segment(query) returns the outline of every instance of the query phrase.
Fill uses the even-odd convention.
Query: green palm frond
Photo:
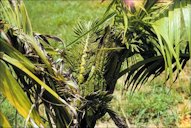
[[[149,79],[149,78],[153,79],[160,75],[165,69],[165,65],[164,58],[161,56],[155,56],[157,57],[153,57],[146,59],[145,59],[120,72],[119,77],[126,73],[128,73],[128,74],[125,81],[126,87],[129,88],[131,87],[131,89],[133,92],[138,88],[139,88],[138,86],[145,84]],[[177,69],[177,67],[175,59],[173,59],[172,63],[172,67],[173,73],[175,76],[173,81],[175,81],[177,78],[180,72],[181,71]],[[189,55],[186,55],[182,54],[181,53],[179,62],[181,63],[181,67],[184,68],[186,64],[186,63],[189,59]],[[168,74],[166,79],[167,81],[170,77],[170,74]]]
[[[127,14],[128,18],[128,29],[123,31],[126,32],[126,43],[127,49],[132,53],[126,58],[130,58],[133,55],[137,55],[137,62],[126,69],[119,74],[119,77],[123,75],[125,72],[128,74],[125,83],[128,83],[128,87],[132,83],[132,90],[136,89],[138,85],[144,84],[151,76],[155,77],[165,71],[166,76],[166,80],[170,79],[171,83],[173,82],[173,74],[176,70],[176,73],[180,73],[185,64],[190,58],[190,51],[187,49],[190,49],[190,21],[191,17],[190,12],[190,1],[181,1],[175,0],[166,4],[157,3],[157,1],[152,1],[144,0],[141,9],[140,7],[135,7],[133,14]],[[125,29],[125,23],[122,19],[123,23]],[[140,8],[140,9],[136,10],[136,8]]]
[[[98,22],[94,22],[97,24],[93,24],[92,28],[91,28],[87,31],[83,33],[79,34],[81,35],[69,44],[66,46],[68,47],[74,44],[85,36],[92,31],[96,30],[96,29],[102,25],[107,21],[112,19],[115,15],[115,12],[113,12],[108,14],[107,14],[102,17]]]
[[[177,66],[177,69],[181,70],[182,68],[180,64],[180,59],[181,47],[186,47],[188,41],[190,48],[190,39],[189,41],[190,35],[189,36],[190,27],[190,23],[187,23],[190,21],[184,21],[184,14],[183,10],[190,10],[190,2],[185,3],[185,1],[174,1],[174,2],[170,7],[170,8],[167,12],[167,14],[157,20],[153,23],[153,27],[158,37],[159,43],[161,48],[161,52],[163,53],[164,58],[167,67],[165,67],[166,72],[170,74],[170,78],[172,78],[172,73],[173,69],[172,67],[172,63],[173,57],[176,61]],[[191,15],[187,14],[189,15],[186,14],[188,19],[190,19],[191,17]],[[188,11],[185,13],[189,13]],[[187,5],[182,5],[185,4]],[[182,53],[185,54],[187,53]]]

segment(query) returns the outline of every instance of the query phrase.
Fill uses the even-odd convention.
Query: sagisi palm
[[[1,73],[0,84],[0,91],[26,120],[25,125],[39,126],[42,127],[50,126],[63,127],[94,127],[97,120],[107,113],[109,114],[117,126],[122,127],[127,127],[122,118],[118,117],[116,113],[110,109],[109,103],[112,99],[112,95],[114,91],[117,80],[122,76],[126,74],[125,87],[129,88],[133,91],[139,86],[144,84],[150,78],[155,78],[165,70],[166,79],[172,81],[176,79],[171,75],[175,72],[177,76],[183,68],[190,57],[191,41],[191,2],[186,0],[180,1],[176,0],[165,3],[160,3],[156,0],[151,1],[147,0],[137,3],[131,3],[121,0],[113,0],[106,11],[104,16],[95,22],[85,24],[79,23],[74,32],[76,33],[77,39],[62,49],[55,49],[49,44],[53,40],[63,43],[59,38],[48,35],[35,34],[32,30],[30,21],[27,14],[25,7],[22,1],[17,1],[12,0],[8,1],[0,1],[1,11],[0,9],[1,17],[0,60],[0,69]],[[4,115],[0,114],[0,123],[4,126],[10,126]],[[77,53],[77,56],[72,56],[76,47],[81,49],[82,52]],[[132,58],[137,61],[132,62]],[[123,63],[127,63],[125,67]],[[71,61],[76,62],[72,64]]]

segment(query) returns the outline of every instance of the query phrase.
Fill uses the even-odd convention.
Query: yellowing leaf
[[[32,106],[29,100],[22,89],[18,83],[12,75],[7,66],[6,63],[1,60],[0,61],[0,91],[7,99],[10,103],[12,105],[13,105],[24,118],[27,118],[31,109],[31,105]],[[43,125],[42,121],[41,121],[40,117],[37,112],[33,109],[31,113],[30,114],[31,119],[33,119],[38,126]]]
[[[7,127],[11,127],[5,116],[0,112],[0,127],[4,127],[3,128]]]

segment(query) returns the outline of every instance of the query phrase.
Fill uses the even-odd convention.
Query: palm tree
[[[37,34],[33,32],[29,18],[23,2],[20,0],[16,1],[11,0],[7,1],[0,1],[1,12],[1,20],[0,25],[1,29],[0,48],[0,73],[2,77],[0,79],[0,91],[26,120],[24,125],[28,125],[44,127],[48,126],[65,127],[94,127],[97,120],[107,113],[109,114],[117,126],[122,127],[127,127],[126,123],[111,109],[109,105],[118,79],[122,76],[126,74],[125,87],[129,88],[133,91],[139,86],[144,84],[150,78],[155,78],[165,70],[166,80],[174,81],[177,77],[173,78],[173,73],[178,75],[184,67],[186,63],[190,58],[191,42],[191,2],[186,0],[179,1],[179,0],[170,1],[164,4],[160,3],[156,0],[151,1],[147,0],[129,5],[123,0],[113,0],[106,11],[104,16],[99,20],[92,23],[83,24],[79,23],[75,30],[77,39],[69,44],[64,50],[58,50],[50,45],[51,40],[62,42],[59,38],[53,36]],[[73,49],[77,46],[82,48],[81,59],[75,59],[79,64],[73,65],[69,62],[73,59],[70,56],[69,50]],[[10,126],[6,120],[5,116],[0,113],[0,123],[3,126]],[[128,63],[124,69],[123,63]],[[71,69],[72,73],[65,69],[67,68]],[[131,58],[136,60],[133,64]]]

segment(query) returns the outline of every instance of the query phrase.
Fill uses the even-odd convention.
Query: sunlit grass
[[[114,98],[111,105],[115,111],[116,110],[117,110],[119,114],[127,118],[131,125],[137,127],[177,127],[182,123],[180,123],[183,117],[184,118],[191,113],[191,110],[189,110],[189,105],[188,100],[190,96],[189,87],[189,81],[184,82],[186,81],[181,77],[183,77],[181,73],[180,79],[175,82],[173,86],[164,85],[164,76],[159,77],[153,81],[147,83],[147,84],[143,85],[141,89],[132,94],[130,91],[124,91],[123,86],[121,83],[117,85],[117,89],[115,93],[114,94]],[[123,89],[123,94],[121,97],[121,92]]]
[[[49,0],[43,1],[39,1],[37,2],[33,0],[26,0],[25,2],[32,24],[34,31],[47,34],[55,35],[65,40],[66,43],[70,42],[75,39],[74,38],[73,29],[75,25],[76,25],[78,21],[86,21],[93,20],[102,16],[104,13],[108,4],[107,2],[101,3],[101,1],[99,0],[93,0],[79,1],[81,0],[73,1],[63,1],[59,0],[53,1]]]

